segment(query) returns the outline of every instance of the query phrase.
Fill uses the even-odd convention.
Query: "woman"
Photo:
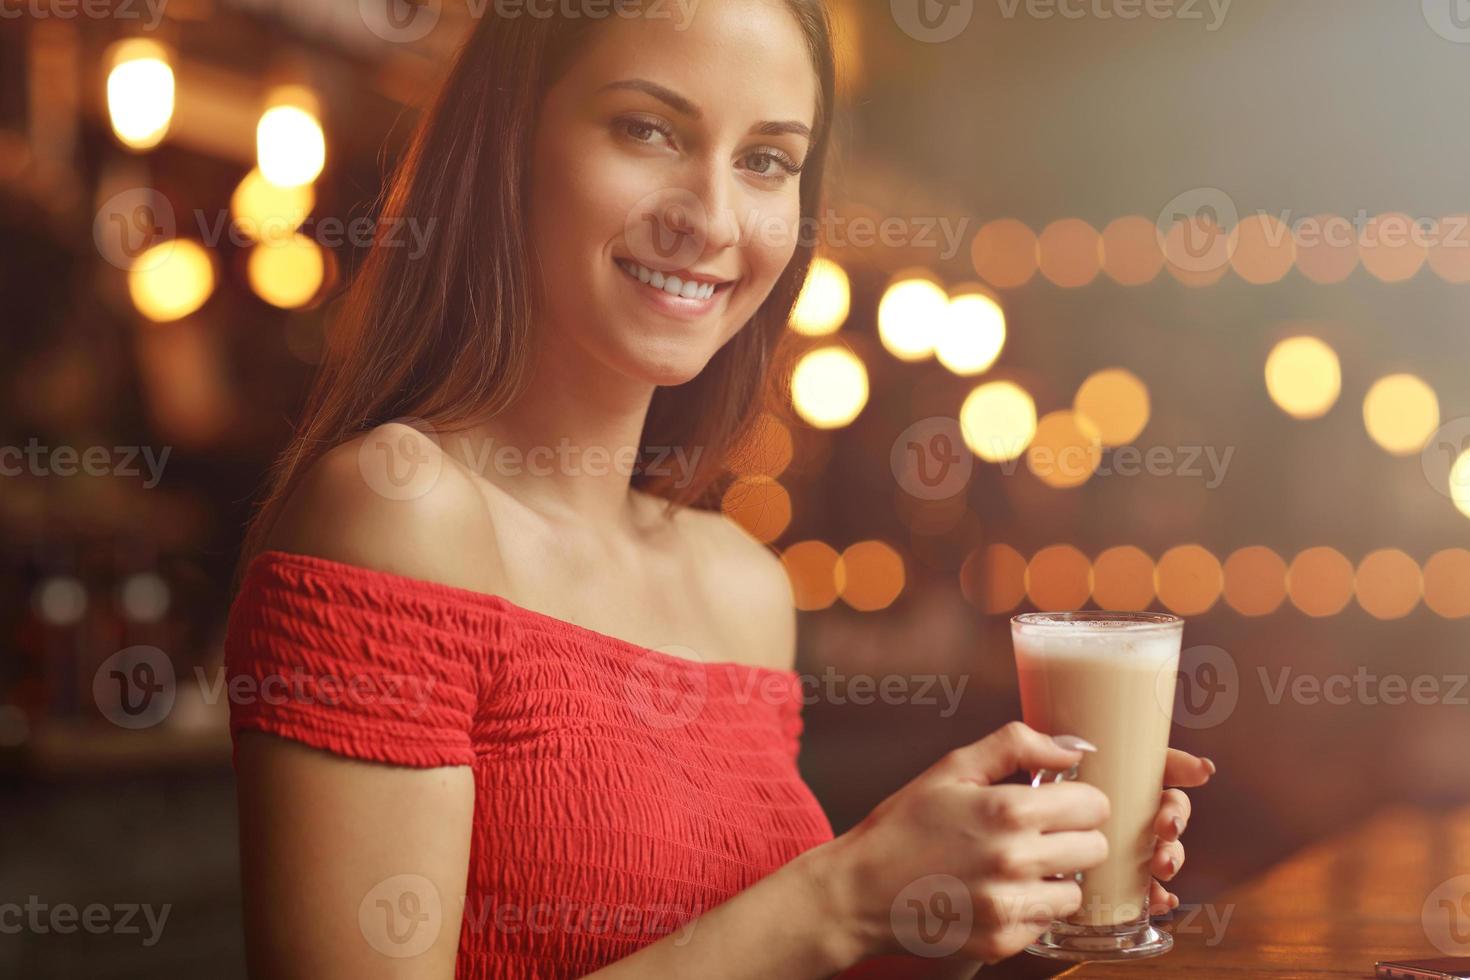
[[[792,600],[780,562],[720,516],[694,507],[746,430],[813,249],[796,231],[816,214],[833,109],[833,54],[820,0],[703,0],[691,21],[642,16],[505,15],[488,6],[397,175],[383,211],[433,231],[421,258],[379,242],[355,283],[300,428],[251,531],[228,636],[249,959],[255,977],[823,977],[887,954],[928,951],[893,926],[896,901],[939,873],[959,879],[977,902],[975,921],[942,958],[890,957],[879,976],[964,976],[1019,949],[1080,902],[1077,886],[1047,876],[1094,866],[1104,855],[1105,796],[1086,785],[991,785],[1018,769],[1069,768],[1083,749],[1015,724],[950,754],[838,839],[794,767],[800,724]],[[1154,873],[1167,880],[1180,865],[1188,800],[1169,790],[1160,805]],[[1209,764],[1175,752],[1168,779],[1202,784]],[[1155,884],[1156,912],[1177,902]]]

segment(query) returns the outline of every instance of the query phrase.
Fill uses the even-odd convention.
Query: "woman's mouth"
[[[694,276],[686,279],[674,274],[651,269],[629,259],[618,258],[614,261],[643,296],[661,311],[684,316],[697,316],[707,312],[715,306],[719,296],[735,284],[735,280],[718,280],[713,277]]]

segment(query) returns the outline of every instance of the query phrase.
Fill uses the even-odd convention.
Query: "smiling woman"
[[[486,16],[464,47],[392,183],[382,224],[404,217],[434,231],[419,254],[377,240],[345,303],[302,420],[250,531],[225,647],[232,697],[248,951],[255,977],[826,977],[873,957],[878,976],[961,976],[1019,949],[1081,901],[1076,884],[1047,878],[1101,862],[1107,798],[1081,783],[1031,788],[991,785],[1018,768],[1067,770],[1086,749],[1015,724],[949,755],[838,839],[795,766],[802,727],[791,588],[779,560],[719,514],[699,509],[755,415],[813,254],[796,230],[816,215],[833,111],[833,51],[821,0],[704,0],[687,24],[654,17]],[[1177,869],[1187,801],[1167,797],[1156,868]],[[956,895],[982,912],[936,938],[922,910]],[[1180,755],[1170,779],[1202,780],[1198,760]]]

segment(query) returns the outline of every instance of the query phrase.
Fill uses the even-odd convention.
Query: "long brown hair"
[[[537,297],[525,205],[535,123],[544,96],[595,28],[591,18],[543,17],[498,18],[487,12],[464,43],[431,110],[422,118],[382,200],[380,230],[393,227],[393,219],[414,220],[432,229],[426,253],[414,257],[380,234],[341,301],[321,367],[307,398],[301,422],[275,465],[242,549],[241,567],[257,552],[301,476],[325,453],[358,434],[395,419],[415,418],[441,430],[510,405],[524,385]],[[775,354],[811,263],[835,98],[835,70],[831,23],[823,0],[785,0],[806,38],[819,85],[818,118],[800,180],[801,228],[794,257],[756,314],[693,381],[655,390],[642,435],[642,446],[701,448],[694,474],[678,480],[636,475],[636,484],[678,506],[699,503],[719,479],[728,453],[750,430],[767,391],[785,389],[785,364]]]

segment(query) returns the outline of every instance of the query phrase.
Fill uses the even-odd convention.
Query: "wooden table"
[[[1372,978],[1376,960],[1442,957],[1429,938],[1423,911],[1433,892],[1431,925],[1443,937],[1458,937],[1465,945],[1454,953],[1470,954],[1470,808],[1442,814],[1404,807],[1385,810],[1353,830],[1314,845],[1211,904],[1177,910],[1169,930],[1175,934],[1175,949],[1163,956],[1131,963],[1084,964],[1059,975],[1081,979],[1170,977],[1197,980]],[[1443,899],[1454,902],[1454,912],[1438,903]],[[1466,880],[1441,887],[1461,875]]]

